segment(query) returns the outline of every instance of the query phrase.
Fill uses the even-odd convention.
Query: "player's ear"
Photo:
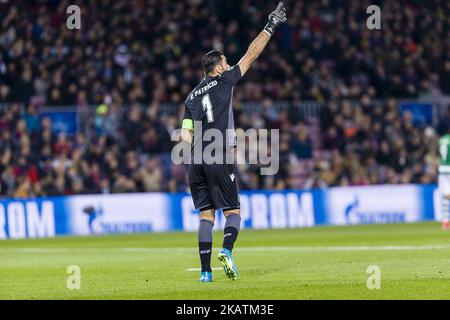
[[[221,64],[219,64],[215,66],[215,70],[217,74],[218,73],[220,75],[224,72],[223,68]]]

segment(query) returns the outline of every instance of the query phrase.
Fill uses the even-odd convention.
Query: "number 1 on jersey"
[[[209,94],[206,94],[202,99],[203,110],[206,112],[207,119],[208,123],[210,123],[214,122],[213,112],[212,107],[212,105]]]

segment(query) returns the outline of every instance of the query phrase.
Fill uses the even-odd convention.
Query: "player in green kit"
[[[443,196],[442,201],[442,225],[444,230],[449,230],[450,208],[450,128],[447,134],[441,137],[439,141],[439,148],[438,150],[440,162],[438,180],[438,186],[440,191]]]

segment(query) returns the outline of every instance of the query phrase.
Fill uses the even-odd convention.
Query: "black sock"
[[[202,272],[211,272],[211,265],[210,267],[211,259],[212,243],[210,242],[199,242],[199,251],[201,263],[202,268],[201,269]]]
[[[232,227],[226,227],[224,230],[224,234],[223,247],[231,251],[232,251],[233,247],[238,235],[238,231],[236,228]]]

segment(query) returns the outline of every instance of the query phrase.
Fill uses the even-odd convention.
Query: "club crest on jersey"
[[[232,174],[230,176],[231,181],[233,181],[234,183],[235,176],[236,175]]]

